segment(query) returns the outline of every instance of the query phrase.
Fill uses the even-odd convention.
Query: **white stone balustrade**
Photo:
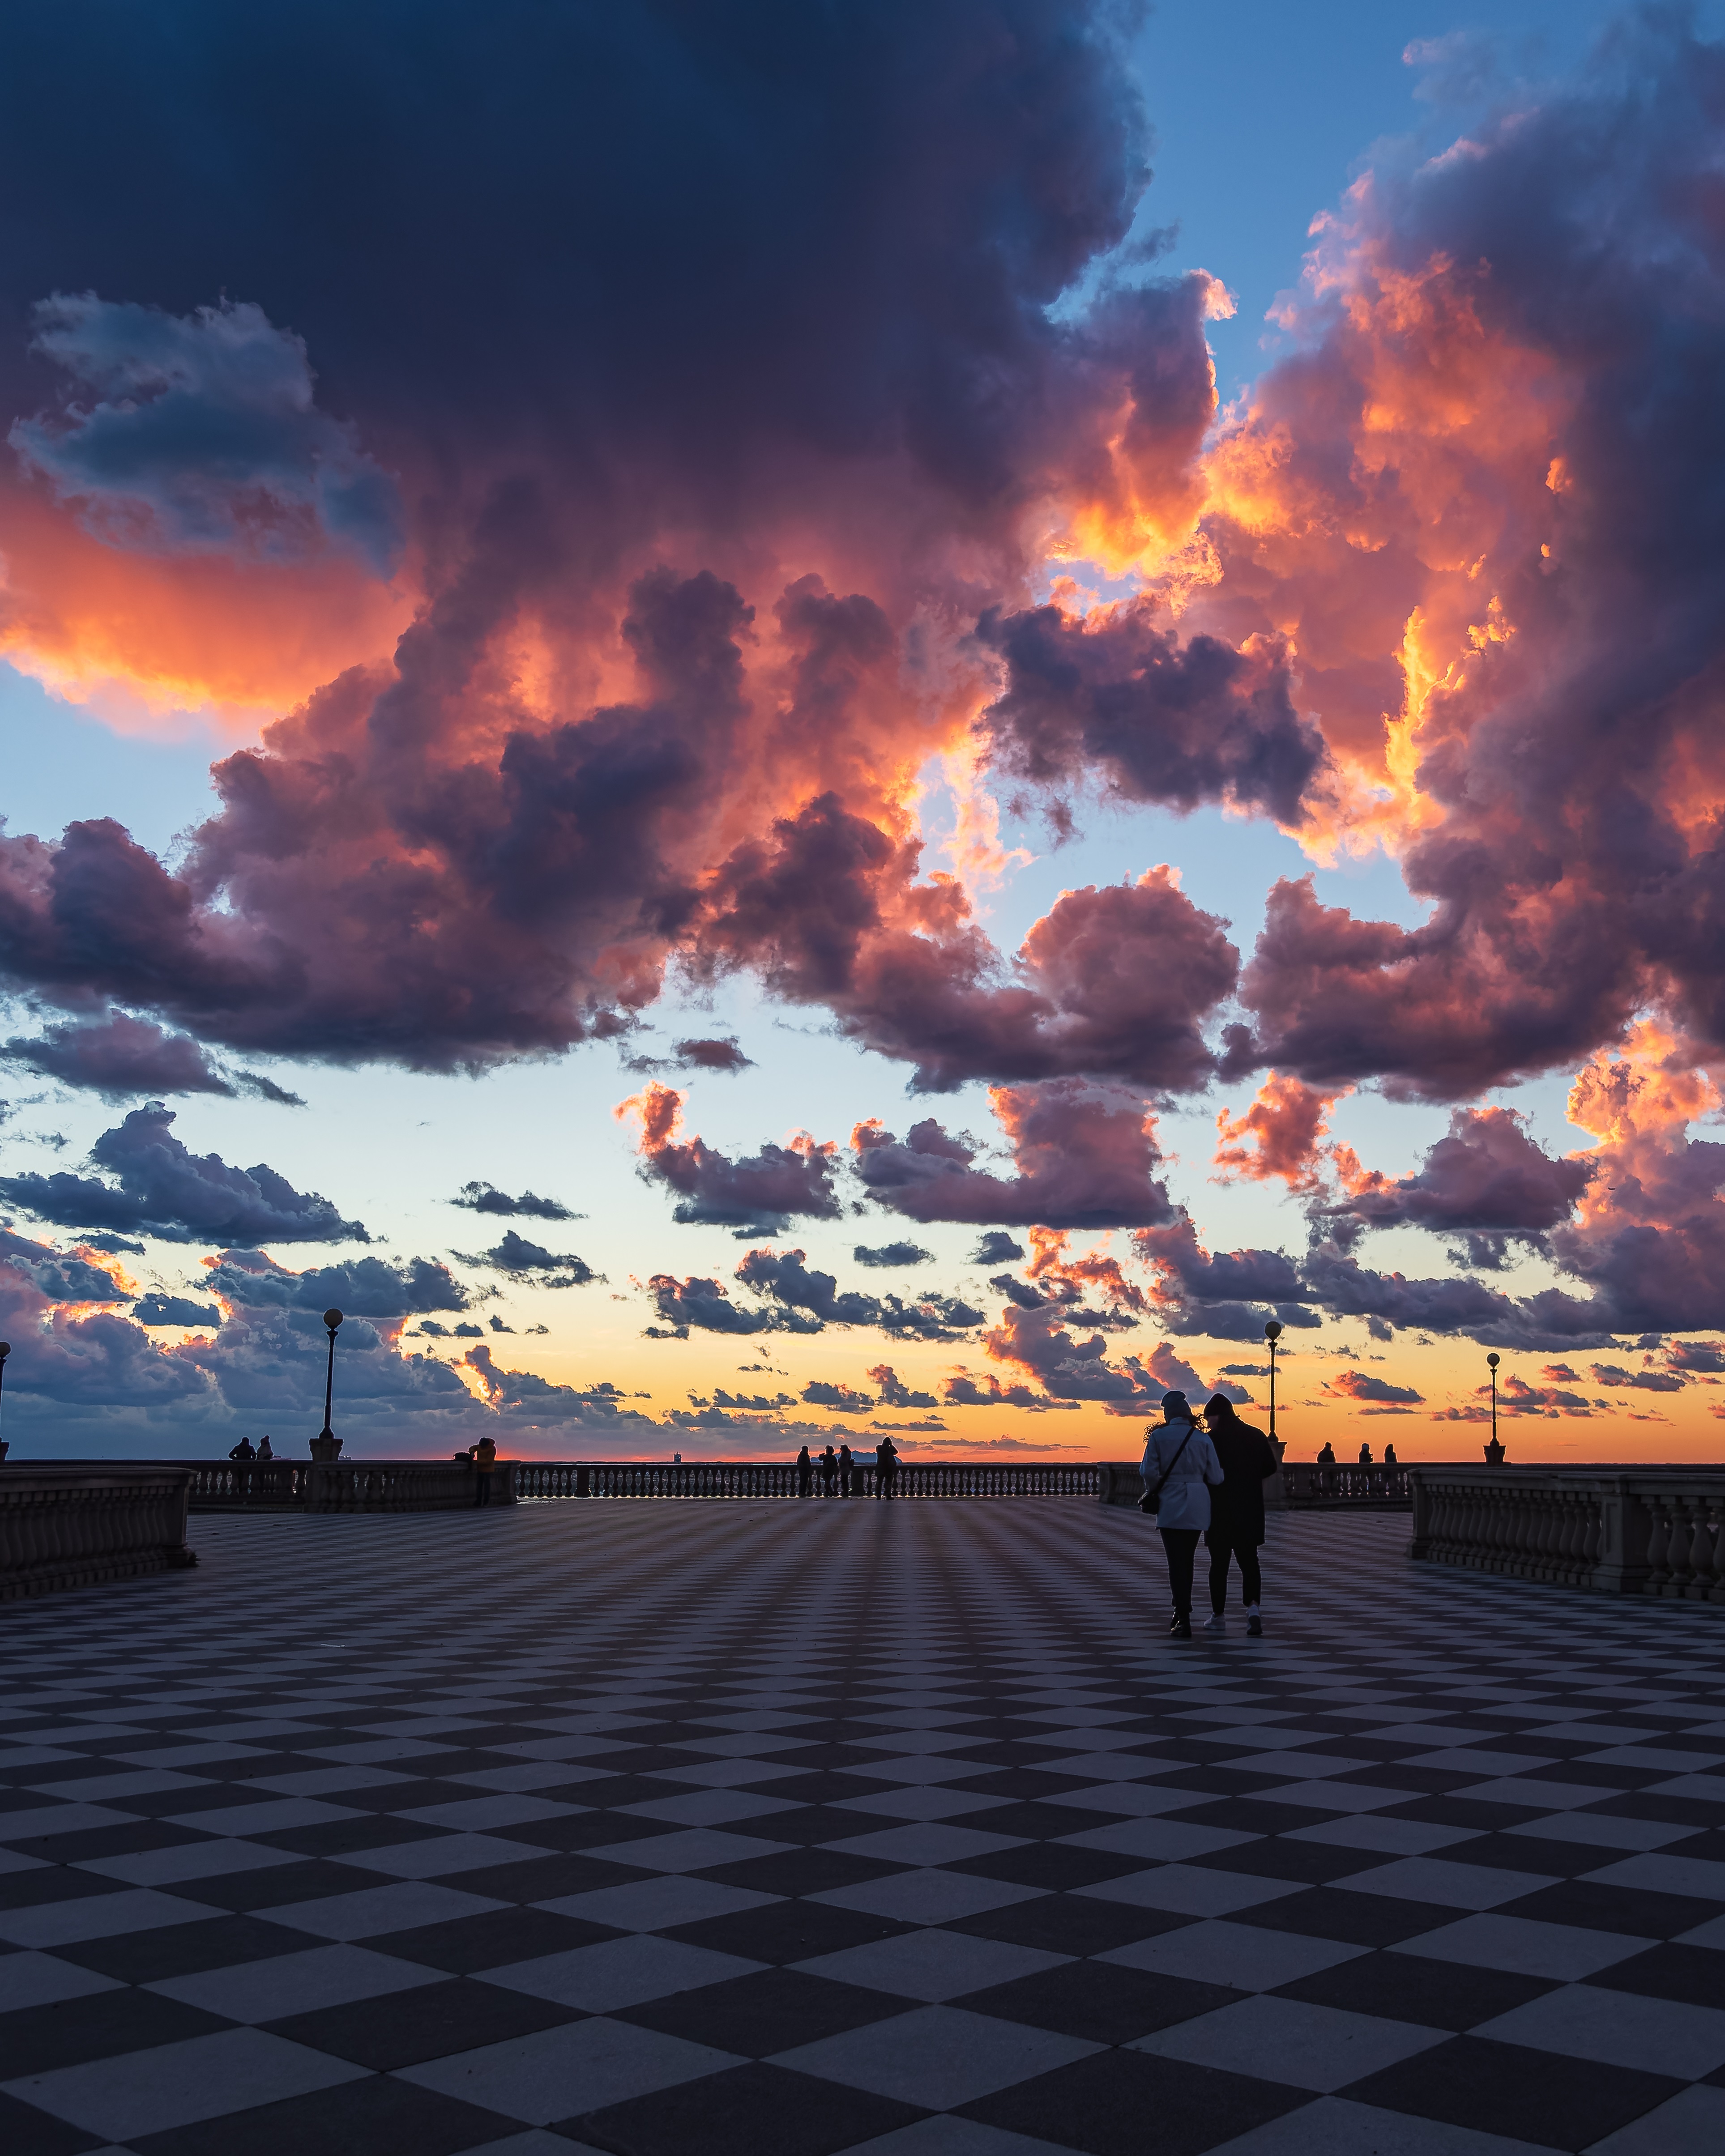
[[[185,1546],[189,1475],[184,1469],[157,1465],[135,1466],[53,1464],[0,1469],[0,1602],[62,1589],[137,1578],[193,1565],[197,1558]]]
[[[1725,1469],[1474,1469],[1420,1465],[1408,1471],[1413,1503],[1411,1558],[1612,1594],[1634,1594],[1725,1604]]]

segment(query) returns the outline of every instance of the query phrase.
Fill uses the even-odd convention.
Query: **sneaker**
[[[1189,1640],[1194,1637],[1189,1617],[1178,1616],[1170,1630],[1170,1636],[1175,1640]]]
[[[1259,1638],[1263,1636],[1262,1618],[1255,1609],[1248,1614],[1246,1630],[1248,1637]]]
[[[1215,1613],[1202,1627],[1203,1634],[1211,1636],[1221,1636],[1225,1635],[1226,1630],[1225,1616],[1221,1613]]]
[[[1177,1634],[1182,1624],[1189,1622],[1188,1619],[1183,1617],[1179,1612],[1176,1611],[1171,1615],[1168,1630],[1171,1635]]]

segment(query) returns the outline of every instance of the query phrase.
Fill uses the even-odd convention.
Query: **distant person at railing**
[[[875,1449],[876,1472],[875,1498],[891,1499],[895,1494],[898,1453],[889,1435],[884,1435]]]
[[[1238,1562],[1249,1636],[1261,1637],[1261,1576],[1257,1553],[1266,1538],[1263,1486],[1280,1465],[1265,1433],[1245,1423],[1227,1396],[1218,1393],[1205,1404],[1204,1417],[1212,1443],[1224,1471],[1224,1485],[1211,1494],[1211,1523],[1205,1534],[1210,1563],[1209,1584],[1213,1614],[1204,1630],[1214,1636],[1224,1633],[1230,1558]]]
[[[855,1464],[850,1448],[846,1442],[839,1448],[838,1459],[840,1492],[841,1496],[847,1499],[852,1495]]]
[[[1175,1639],[1189,1640],[1194,1563],[1199,1536],[1210,1523],[1210,1490],[1224,1482],[1223,1469],[1208,1435],[1198,1427],[1183,1392],[1173,1391],[1164,1394],[1163,1423],[1147,1426],[1140,1473],[1145,1487],[1140,1508],[1154,1513],[1163,1544],[1173,1609],[1168,1633]]]
[[[496,1459],[495,1442],[489,1435],[481,1438],[473,1449],[472,1455],[476,1486],[474,1502],[476,1507],[487,1506],[490,1502],[491,1482]]]
[[[252,1462],[258,1455],[249,1437],[243,1436],[239,1441],[230,1451],[228,1458],[234,1461]]]
[[[1373,1455],[1369,1445],[1363,1443],[1359,1450],[1358,1464],[1363,1466],[1368,1466],[1373,1464]]]
[[[819,1463],[823,1496],[829,1499],[834,1495],[838,1459],[830,1442],[819,1456]]]
[[[1386,1445],[1384,1458],[1384,1464],[1387,1466],[1394,1466],[1399,1465],[1394,1445],[1393,1442]]]
[[[797,1496],[800,1498],[807,1498],[812,1494],[813,1481],[813,1470],[809,1450],[805,1443],[799,1450],[796,1462]]]
[[[1316,1457],[1316,1464],[1322,1466],[1333,1466],[1337,1464],[1337,1458],[1332,1444],[1327,1440]]]
[[[257,1450],[256,1458],[260,1462],[269,1462],[273,1460],[275,1457],[272,1448],[270,1436],[265,1433]]]

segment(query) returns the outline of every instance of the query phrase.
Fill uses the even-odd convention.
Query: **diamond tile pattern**
[[[1409,1565],[1401,1519],[1276,1517],[1266,1555],[1269,1637],[1167,1641],[1160,1544],[1141,1519],[1076,1500],[923,1503],[547,1503],[473,1518],[199,1519],[198,1571],[10,1608],[0,1718],[0,2133],[9,2156],[210,2156],[364,2147],[373,2156],[555,2156],[556,2150],[960,2156],[1389,2151],[1466,2156],[1549,2148],[1647,2156],[1721,2147],[1725,2118],[1725,1611],[1604,1599]]]

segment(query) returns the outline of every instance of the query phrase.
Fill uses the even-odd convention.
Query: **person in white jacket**
[[[1160,1502],[1156,1515],[1164,1548],[1173,1606],[1170,1636],[1190,1640],[1194,1564],[1198,1538],[1211,1523],[1210,1489],[1224,1483],[1224,1470],[1208,1435],[1197,1424],[1183,1393],[1174,1391],[1163,1395],[1162,1424],[1147,1426],[1141,1471],[1147,1500],[1160,1490]]]

